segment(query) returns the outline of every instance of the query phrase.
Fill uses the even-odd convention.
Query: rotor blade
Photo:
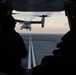
[[[45,14],[47,15],[35,15],[33,16],[42,17],[50,17],[49,14]]]
[[[38,16],[41,17],[48,17],[48,15],[40,15],[42,16]]]

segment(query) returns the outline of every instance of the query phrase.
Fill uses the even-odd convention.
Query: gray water
[[[61,41],[61,36],[62,38],[63,34],[31,34],[32,39],[33,43],[34,50],[36,58],[37,64],[38,66],[40,64],[43,57],[47,55],[53,55],[52,52],[55,48],[56,50],[56,44]],[[27,48],[28,51],[29,48],[29,38],[30,34],[20,34],[22,37]],[[27,67],[28,55],[26,59],[22,59],[22,65],[24,68],[28,68]]]

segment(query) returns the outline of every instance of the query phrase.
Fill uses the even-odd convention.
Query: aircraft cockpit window
[[[43,57],[47,55],[51,55],[49,54],[53,55],[52,52],[56,47],[56,44],[60,41],[62,36],[67,32],[69,31],[69,27],[67,17],[66,18],[65,13],[64,11],[58,12],[20,12],[14,11],[12,12],[17,13],[12,16],[17,20],[15,21],[17,21],[15,30],[20,33],[20,34],[23,38],[29,52],[28,56],[26,60],[28,61],[26,63],[24,58],[22,61],[22,66],[25,68],[31,69],[32,67],[36,67],[35,66],[40,64]],[[21,30],[20,31],[21,26],[23,26],[24,24],[24,28]],[[28,28],[27,26],[28,23]]]

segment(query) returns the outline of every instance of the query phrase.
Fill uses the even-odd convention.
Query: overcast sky
[[[18,13],[22,13],[21,14],[17,14],[13,15],[14,18],[27,21],[34,20],[32,21],[36,20],[34,21],[39,21],[42,19],[39,17],[33,16],[36,15],[49,14],[49,17],[46,17],[45,20],[45,24],[44,28],[41,28],[41,24],[31,24],[32,30],[30,31],[25,29],[21,30],[20,31],[21,24],[20,26],[18,22],[16,25],[16,26],[15,30],[20,33],[45,33],[49,34],[47,33],[52,34],[65,34],[69,29],[68,20],[67,22],[67,17],[65,16],[65,12],[64,11],[60,12],[18,12]],[[18,11],[12,11],[15,12],[17,13],[17,12]]]

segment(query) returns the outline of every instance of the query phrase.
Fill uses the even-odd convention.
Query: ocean
[[[38,66],[40,64],[43,57],[49,55],[53,55],[52,51],[53,53],[53,50],[58,49],[56,48],[57,42],[58,44],[61,40],[61,37],[65,34],[20,34],[22,37],[24,41],[26,47],[29,52],[29,38],[31,35],[33,45],[34,53],[35,53],[36,63]],[[27,68],[28,62],[28,55],[27,58],[23,59],[22,60],[22,66],[25,68]]]

